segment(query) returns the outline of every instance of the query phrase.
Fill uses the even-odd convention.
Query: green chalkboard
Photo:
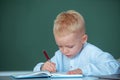
[[[43,48],[44,49],[48,52],[50,57],[54,56],[54,52],[58,49],[54,40],[54,37],[52,31],[53,26],[53,22],[58,13],[68,10],[72,9],[77,11],[81,13],[84,17],[86,22],[86,29],[88,36],[88,42],[89,42],[97,46],[103,50],[112,54],[116,59],[120,57],[120,50],[119,46],[120,36],[119,37],[120,31],[120,1],[118,0],[0,0],[0,71],[15,70],[32,70],[35,65],[39,62],[43,62],[46,61],[42,52]]]

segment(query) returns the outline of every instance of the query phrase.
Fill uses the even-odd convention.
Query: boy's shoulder
[[[90,43],[86,42],[83,47],[83,49],[93,51],[100,51],[101,52],[102,51],[103,52],[101,49],[94,45]]]
[[[95,57],[96,55],[96,57],[101,55],[104,56],[113,56],[111,54],[102,50],[96,46],[92,44],[88,43],[86,43],[82,52],[83,53],[86,55],[93,56]]]

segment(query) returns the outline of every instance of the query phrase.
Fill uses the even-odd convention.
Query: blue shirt
[[[103,52],[102,50],[95,46],[89,43],[85,43],[83,46],[82,50],[74,57],[73,58],[69,58],[64,55],[59,51],[61,50],[56,51],[55,55],[51,58],[51,61],[55,63],[56,64],[56,68],[57,72],[65,72],[79,68],[81,69],[84,75],[102,75],[115,74],[120,72],[119,70],[120,66],[120,65],[113,57],[113,56],[106,52]],[[40,71],[40,67],[45,63],[39,63],[35,66],[34,71]]]

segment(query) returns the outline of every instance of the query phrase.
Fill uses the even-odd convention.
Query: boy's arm
[[[82,74],[82,70],[78,68],[79,69],[72,70],[67,72],[67,74]]]
[[[41,71],[41,67],[42,67],[44,63],[42,62],[40,63],[39,63],[34,67],[33,72]]]
[[[118,64],[114,63],[115,62],[110,62],[110,64],[108,63],[106,63],[102,65],[103,64],[97,65],[91,64],[91,63],[86,66],[82,68],[81,69],[83,73],[83,74],[88,75],[105,75],[114,74],[118,74],[118,72],[117,72],[119,68]]]
[[[93,62],[88,64],[85,66],[79,69],[81,69],[83,73],[83,74],[90,75],[104,75],[113,74],[117,74],[119,69],[120,69],[120,65],[119,64],[112,56],[112,55],[105,53],[103,54],[105,55],[100,55],[95,58],[95,57],[91,59],[95,60]]]

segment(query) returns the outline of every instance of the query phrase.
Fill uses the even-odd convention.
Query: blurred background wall
[[[120,43],[120,14],[120,1],[118,0],[0,0],[0,71],[21,70],[32,70],[35,65],[39,62],[43,62],[46,61],[42,52],[43,48],[44,49],[48,52],[50,57],[54,56],[54,52],[58,49],[55,43],[54,38],[52,31],[53,26],[53,22],[58,13],[63,12],[61,11],[71,10],[69,9],[75,10],[79,12],[84,16],[86,23],[86,29],[89,38],[88,41],[89,42],[97,46],[103,50],[112,54],[116,59],[120,57],[120,47],[119,49]]]

